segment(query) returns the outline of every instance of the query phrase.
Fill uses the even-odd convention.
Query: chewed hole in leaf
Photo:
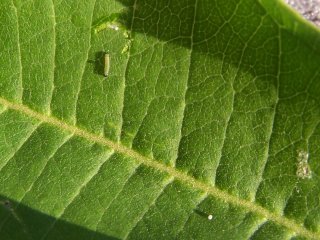
[[[122,17],[122,13],[114,13],[110,15],[103,17],[99,19],[93,24],[92,29],[93,27],[93,32],[96,34],[106,29],[110,29],[116,31],[117,31],[121,30],[126,31],[126,29],[125,25],[121,22],[120,17],[121,15]]]

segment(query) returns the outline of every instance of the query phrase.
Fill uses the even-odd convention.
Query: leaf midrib
[[[147,166],[155,169],[159,171],[164,172],[177,179],[194,189],[202,191],[212,196],[239,207],[246,209],[246,210],[257,214],[277,223],[300,235],[314,239],[320,239],[320,235],[301,226],[294,221],[270,211],[257,204],[230,194],[214,186],[211,186],[192,177],[170,166],[167,166],[154,159],[149,158],[142,155],[134,150],[127,147],[119,143],[116,143],[107,138],[91,133],[76,126],[72,126],[65,122],[52,116],[48,116],[41,113],[37,112],[22,104],[12,102],[4,98],[0,97],[0,103],[9,109],[15,110],[28,116],[37,119],[42,122],[50,124],[60,129],[60,130],[70,132],[89,141],[100,144],[112,149],[117,152],[126,155]]]

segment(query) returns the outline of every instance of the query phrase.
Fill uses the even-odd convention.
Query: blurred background
[[[290,5],[300,13],[307,19],[312,22],[319,27],[320,27],[320,0],[283,0],[286,2]]]

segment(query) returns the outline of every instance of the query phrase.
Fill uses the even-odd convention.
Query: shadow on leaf
[[[65,221],[49,216],[12,200],[0,195],[0,240],[30,240],[41,239],[60,240],[64,239],[73,240],[86,240],[90,239],[109,240],[117,240],[118,238],[105,235]],[[45,228],[40,226],[50,226]]]
[[[88,60],[87,62],[94,65],[94,73],[100,76],[104,76],[104,56],[106,52],[104,51],[99,51],[95,53],[95,59]]]

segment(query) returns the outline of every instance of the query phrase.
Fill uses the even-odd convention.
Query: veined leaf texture
[[[0,6],[0,239],[101,239],[320,239],[320,146],[320,32],[278,0],[76,0],[1,0]]]

